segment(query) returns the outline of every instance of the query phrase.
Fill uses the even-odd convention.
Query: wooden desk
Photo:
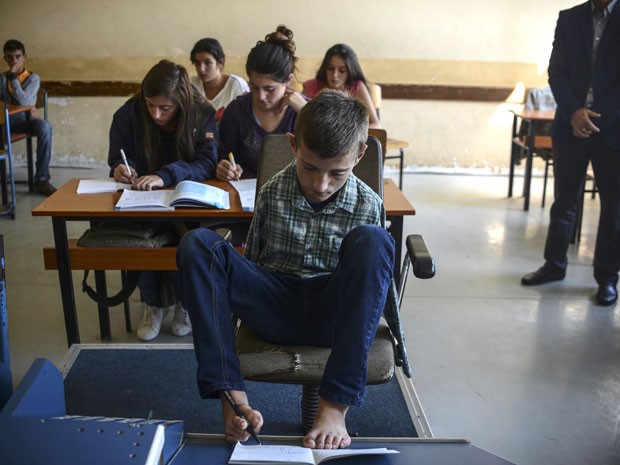
[[[536,149],[551,149],[551,140],[550,136],[536,136],[533,123],[540,122],[548,123],[553,121],[555,115],[555,111],[527,110],[510,110],[514,114],[511,139],[511,151],[509,181],[508,197],[512,197],[513,190],[514,168],[516,162],[515,158],[516,154],[513,148],[515,144],[515,139],[518,138],[518,120],[529,122],[529,129],[528,136],[521,142],[527,151],[526,166],[525,168],[523,193],[524,197],[524,210],[529,211],[530,192],[533,158]]]
[[[52,218],[54,241],[68,345],[80,342],[69,251],[69,241],[67,233],[67,221],[80,221],[123,220],[196,222],[207,223],[214,220],[232,221],[252,218],[252,212],[243,211],[237,191],[225,181],[209,181],[208,183],[229,192],[231,208],[227,210],[189,208],[172,211],[116,211],[113,207],[120,196],[119,192],[113,193],[78,195],[76,191],[80,179],[71,179],[31,211],[33,216],[47,216]],[[395,266],[394,273],[397,284],[399,280],[402,248],[404,216],[415,215],[415,209],[391,179],[385,179],[384,184],[384,199],[390,234],[394,237],[396,243]]]

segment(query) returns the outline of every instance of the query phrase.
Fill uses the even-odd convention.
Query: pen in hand
[[[260,445],[261,443],[256,433],[248,420],[240,409],[238,405],[227,390],[223,390],[222,392],[226,400],[230,404],[234,411],[236,415],[246,421],[247,425],[246,429],[255,441]]]
[[[239,176],[237,173],[237,168],[234,157],[232,152],[229,152],[229,155],[228,155],[230,163],[231,163],[235,172],[237,182],[238,180],[239,182]]]
[[[131,179],[132,177],[132,172],[127,160],[124,150],[121,148],[120,150],[122,159],[125,166],[127,170],[127,177]]]

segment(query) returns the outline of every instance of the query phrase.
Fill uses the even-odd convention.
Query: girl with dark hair
[[[250,91],[247,82],[242,78],[233,74],[228,75],[222,73],[225,63],[225,54],[219,41],[213,38],[204,38],[197,41],[190,53],[190,59],[195,68],[197,75],[191,77],[191,83],[198,91],[216,110],[216,122],[220,120],[226,106],[237,97]]]
[[[326,88],[344,91],[359,99],[367,109],[369,116],[369,127],[380,128],[380,123],[370,95],[365,77],[362,70],[357,56],[352,48],[345,44],[336,44],[328,49],[317,73],[315,78],[304,82],[303,87],[303,92],[306,97],[313,98]]]
[[[118,182],[130,183],[134,189],[147,190],[172,186],[183,180],[200,181],[214,177],[217,159],[215,111],[191,86],[187,72],[184,67],[163,59],[153,67],[144,78],[139,92],[125,103],[114,115],[110,130],[110,139],[108,161],[111,176]],[[163,272],[142,271],[138,285],[145,303],[144,316],[137,332],[139,339],[146,341],[155,338],[159,333],[162,321],[168,308],[163,308],[160,292]],[[172,326],[173,335],[184,336],[192,331],[186,311],[177,300]],[[176,295],[180,296],[177,272],[171,272],[166,274],[175,283]],[[121,150],[125,153],[131,171],[129,174],[121,154]]]
[[[293,132],[297,113],[307,102],[302,95],[290,87],[294,80],[297,58],[294,53],[296,49],[292,31],[281,24],[276,31],[266,36],[265,40],[258,42],[248,55],[246,63],[246,70],[250,85],[250,93],[242,96],[231,102],[224,112],[220,125],[220,158],[216,173],[218,179],[231,180],[238,177],[256,178],[258,158],[262,139],[269,134]],[[229,153],[233,154],[236,162],[235,166],[228,160]]]

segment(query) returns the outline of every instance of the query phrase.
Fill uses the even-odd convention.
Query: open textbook
[[[299,446],[261,445],[253,445],[245,446],[240,443],[237,443],[229,460],[229,464],[265,465],[272,464],[298,464],[317,465],[325,461],[343,457],[369,455],[375,455],[398,454],[399,452],[395,450],[384,448],[360,449],[343,449],[327,450],[311,449]]]
[[[120,210],[173,210],[177,207],[185,207],[230,209],[229,192],[207,184],[191,181],[183,181],[177,184],[175,190],[163,190],[142,191],[125,189],[123,193],[116,204],[115,209]]]

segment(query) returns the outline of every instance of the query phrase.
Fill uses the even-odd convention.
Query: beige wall
[[[325,49],[337,42],[346,42],[354,48],[360,57],[368,78],[374,82],[509,87],[522,83],[528,87],[545,85],[547,64],[558,10],[574,5],[572,0],[481,0],[430,2],[399,0],[382,2],[317,0],[311,3],[314,11],[308,11],[308,2],[190,0],[173,2],[162,0],[85,0],[32,0],[26,5],[0,0],[3,17],[1,41],[15,36],[26,43],[30,68],[40,73],[43,80],[140,80],[148,68],[163,56],[189,66],[188,53],[197,38],[212,36],[220,39],[228,56],[227,70],[242,75],[245,56],[256,41],[283,22],[294,31],[300,58],[300,79],[311,77]],[[506,104],[460,102],[384,100],[381,120],[391,136],[409,141],[412,147],[406,153],[407,163],[426,166],[506,168],[511,119]],[[123,102],[123,98],[73,98],[51,98],[50,119],[54,126],[55,163],[82,165],[104,161],[107,153],[107,133],[113,112]]]

